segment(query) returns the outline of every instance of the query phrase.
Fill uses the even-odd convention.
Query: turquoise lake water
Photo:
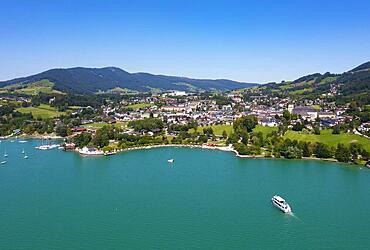
[[[247,249],[370,249],[370,170],[341,164],[299,160],[241,159],[228,152],[183,148],[166,148],[132,151],[109,157],[84,158],[75,153],[58,150],[42,151],[33,148],[42,142],[30,139],[27,143],[4,141],[0,142],[0,157],[3,161],[3,150],[8,151],[7,163],[0,166],[0,249]],[[284,214],[271,205],[270,200],[275,193],[285,197],[292,207],[294,215]],[[172,165],[166,162],[171,158],[176,159]],[[30,158],[23,159],[22,149]]]

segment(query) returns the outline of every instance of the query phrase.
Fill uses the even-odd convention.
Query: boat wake
[[[294,218],[301,222],[303,222],[301,219],[292,212],[290,212],[289,215],[290,215]]]

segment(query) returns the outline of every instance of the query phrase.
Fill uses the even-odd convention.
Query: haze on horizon
[[[337,1],[285,1],[281,3],[277,1],[210,1],[122,1],[118,3],[114,1],[66,1],[55,3],[51,1],[16,1],[3,1],[0,11],[0,81],[35,74],[52,68],[116,66],[130,72],[142,72],[198,78],[223,79],[260,83],[295,79],[306,74],[329,71],[333,73],[341,73],[370,60],[370,55],[370,27],[369,1],[355,0],[350,4]]]

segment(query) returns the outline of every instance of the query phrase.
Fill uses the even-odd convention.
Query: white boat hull
[[[273,202],[272,203],[272,204],[283,212],[286,213],[291,213],[291,209],[289,205],[287,208],[284,208]]]
[[[290,205],[281,197],[277,195],[275,195],[271,200],[272,204],[283,212],[286,213],[291,213],[292,210],[291,209]]]

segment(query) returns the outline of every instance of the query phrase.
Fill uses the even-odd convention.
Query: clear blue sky
[[[90,1],[34,1],[2,0],[0,6],[0,80],[4,80],[36,73],[52,68],[80,66],[89,67],[118,66],[130,72],[145,72],[201,78],[225,78],[248,82],[262,82],[288,80],[313,72],[342,72],[354,67],[370,59],[370,1],[333,1],[329,0],[291,1],[188,1]]]

